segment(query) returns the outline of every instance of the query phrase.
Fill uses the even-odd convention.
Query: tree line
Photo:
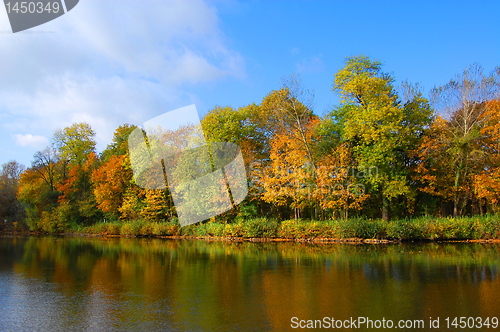
[[[497,213],[500,194],[500,68],[486,75],[481,65],[473,64],[443,86],[435,87],[426,98],[418,86],[407,82],[397,85],[393,76],[383,72],[381,63],[364,56],[347,57],[343,67],[334,76],[332,90],[340,96],[340,103],[324,116],[314,114],[313,97],[294,75],[285,79],[281,88],[266,95],[261,102],[238,108],[216,106],[202,120],[202,128],[208,142],[229,142],[237,144],[241,149],[245,160],[249,191],[247,198],[234,209],[215,218],[229,222],[235,218],[266,217],[280,219],[344,219],[356,217],[391,219],[424,216],[458,216]],[[31,167],[25,169],[14,161],[3,165],[0,174],[0,218],[11,221],[23,220],[32,230],[61,231],[73,225],[90,225],[101,221],[136,220],[159,221],[176,219],[175,207],[169,190],[144,189],[135,184],[129,159],[128,136],[136,127],[126,124],[117,128],[111,143],[99,155],[96,151],[95,133],[87,123],[79,123],[55,132],[50,146],[35,154]]]

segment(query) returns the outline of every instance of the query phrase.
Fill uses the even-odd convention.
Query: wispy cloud
[[[47,145],[49,141],[46,137],[38,135],[24,134],[16,134],[15,137],[17,144],[23,147],[28,146],[28,147],[37,148],[37,149],[42,148]]]
[[[245,76],[245,63],[239,53],[227,45],[226,38],[220,30],[216,9],[202,0],[185,1],[181,0],[140,2],[129,0],[114,2],[95,0],[85,0],[69,13],[36,29],[56,31],[50,34],[0,34],[0,57],[2,61],[0,68],[0,114],[2,118],[0,140],[16,139],[12,142],[26,148],[35,147],[28,141],[41,137],[49,137],[54,130],[78,121],[88,121],[98,134],[98,145],[101,149],[110,141],[113,130],[125,122],[139,124],[153,116],[195,102],[197,97],[190,93],[190,86],[200,83],[213,82],[230,77],[240,78]],[[0,30],[6,30],[5,24],[0,24]]]

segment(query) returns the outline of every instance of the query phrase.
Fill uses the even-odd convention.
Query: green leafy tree
[[[208,112],[206,116],[202,120],[202,128],[209,142],[229,142],[239,144],[250,134],[251,134],[249,128],[247,128],[244,113],[231,107],[221,107],[217,106]]]
[[[333,116],[338,119],[343,127],[342,132],[342,139],[352,144],[357,166],[363,169],[374,169],[378,171],[368,173],[364,178],[365,183],[370,186],[372,193],[382,201],[382,216],[384,220],[389,220],[389,210],[391,202],[400,197],[411,198],[410,180],[407,166],[411,161],[408,153],[418,141],[424,129],[430,123],[432,112],[426,99],[418,92],[414,93],[411,99],[404,101],[399,98],[393,84],[394,80],[391,76],[382,72],[380,62],[372,60],[365,56],[348,57],[345,66],[335,74],[333,90],[341,94],[341,106],[333,112]]]
[[[135,125],[125,124],[118,127],[115,131],[112,139],[112,143],[108,145],[101,155],[101,160],[105,162],[109,161],[113,156],[119,156],[128,154],[128,138],[131,132],[137,128]]]
[[[66,160],[70,163],[76,164],[82,166],[85,162],[87,157],[91,152],[95,152],[95,133],[88,123],[77,123],[58,131],[54,132],[53,141],[55,146],[59,151],[60,158]]]

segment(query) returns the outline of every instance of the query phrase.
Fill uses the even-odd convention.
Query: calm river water
[[[0,241],[0,331],[158,331],[285,331],[311,320],[323,320],[328,323],[331,319],[348,320],[354,317],[365,317],[373,321],[385,319],[394,321],[424,320],[425,330],[429,329],[430,320],[439,318],[440,330],[445,330],[445,318],[458,316],[487,318],[500,316],[500,246],[481,244],[418,244],[362,245],[279,243],[230,243],[195,240],[70,238],[44,237],[2,237]]]

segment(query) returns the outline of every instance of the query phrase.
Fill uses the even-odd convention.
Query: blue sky
[[[339,100],[331,91],[333,76],[342,66],[345,57],[362,54],[381,61],[385,71],[393,74],[398,82],[406,80],[421,84],[426,92],[435,85],[444,84],[472,63],[479,62],[488,72],[500,64],[500,1],[315,1],[157,0],[134,1],[130,0],[82,0],[71,12],[51,22],[24,32],[12,34],[4,8],[0,8],[0,163],[15,159],[29,167],[34,153],[48,145],[54,131],[76,122],[89,122],[97,133],[98,150],[102,150],[110,141],[116,126],[125,123],[139,125],[160,114],[194,103],[202,116],[215,105],[239,107],[254,102],[259,103],[268,92],[280,88],[282,77],[300,73],[305,87],[315,92],[315,112],[320,115],[332,108]]]

